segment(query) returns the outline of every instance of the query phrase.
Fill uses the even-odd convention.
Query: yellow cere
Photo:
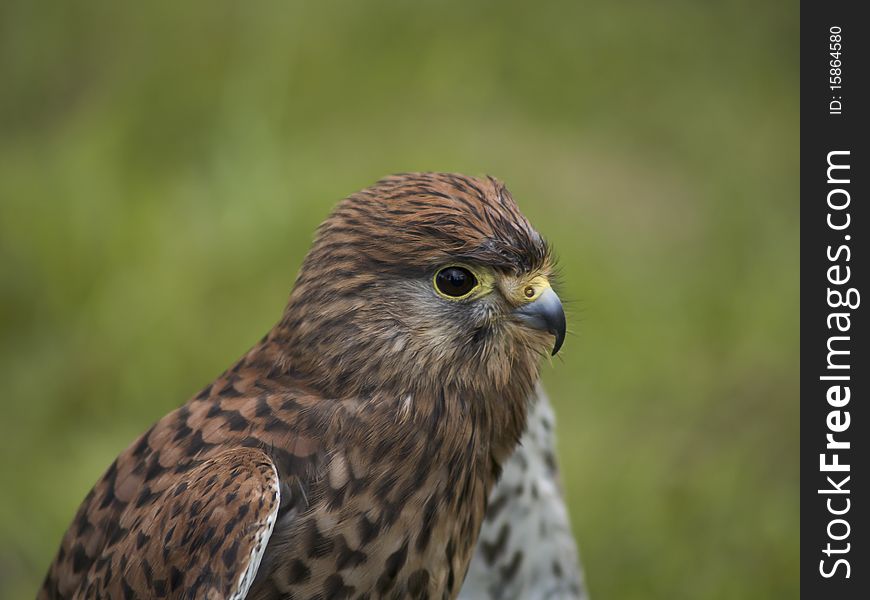
[[[542,293],[551,287],[548,279],[545,276],[539,275],[529,280],[522,280],[516,281],[511,292],[512,299],[518,303],[527,303],[532,302],[538,299]]]

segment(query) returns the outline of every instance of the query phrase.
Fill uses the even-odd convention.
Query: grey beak
[[[552,289],[547,288],[536,300],[513,311],[516,316],[526,325],[534,329],[551,333],[556,337],[552,352],[553,356],[559,351],[564,341],[566,330],[566,319],[560,299]]]

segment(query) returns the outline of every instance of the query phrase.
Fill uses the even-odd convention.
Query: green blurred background
[[[276,322],[313,231],[337,200],[388,173],[411,170],[450,170],[499,176],[561,257],[573,335],[544,377],[559,412],[560,454],[573,522],[594,600],[648,598],[790,599],[798,596],[798,108],[798,2],[400,2],[153,2],[4,0],[0,6],[0,375],[3,385],[0,431],[0,598],[31,598],[79,501],[115,455],[151,423],[217,375]]]

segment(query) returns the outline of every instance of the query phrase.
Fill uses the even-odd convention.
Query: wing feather
[[[100,557],[96,559],[74,598],[108,597],[113,598],[159,598],[240,600],[245,597],[256,575],[279,511],[280,487],[276,466],[263,451],[253,448],[235,448],[204,461],[166,489],[161,502],[153,502],[147,511],[131,511],[120,514],[120,528],[123,533],[115,544],[109,543]]]

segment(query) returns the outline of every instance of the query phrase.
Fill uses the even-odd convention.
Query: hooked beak
[[[556,355],[563,343],[566,332],[566,319],[560,299],[554,291],[548,287],[536,300],[513,311],[513,314],[517,316],[521,322],[534,329],[548,332],[555,336],[555,342],[551,355]]]

